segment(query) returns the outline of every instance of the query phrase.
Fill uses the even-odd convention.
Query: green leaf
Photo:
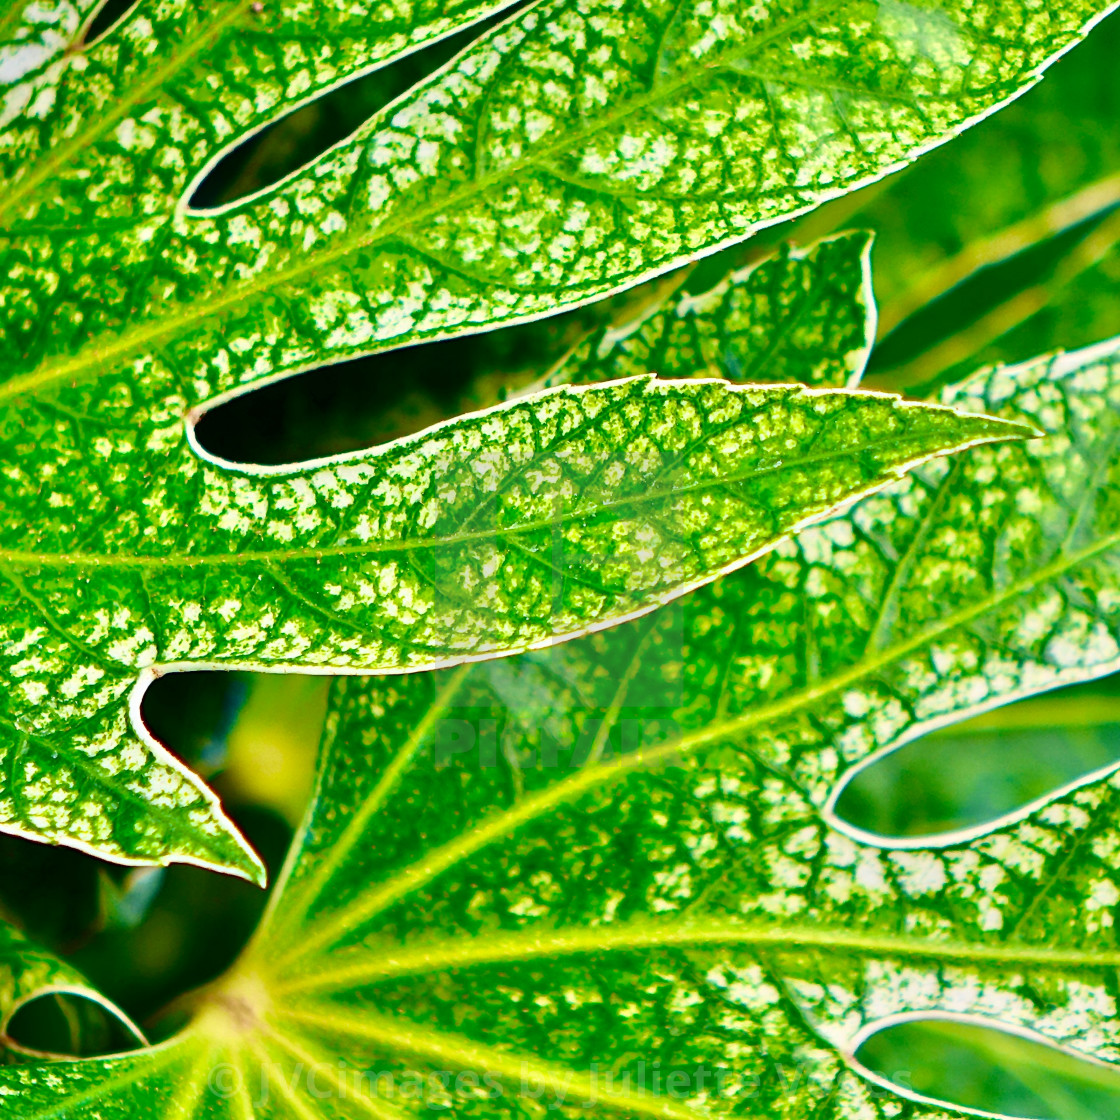
[[[147,1043],[143,1034],[124,1012],[95,989],[81,973],[4,922],[0,920],[0,1053],[5,1048],[19,1050],[10,1037],[10,1027],[15,1016],[31,1002],[49,995],[67,995],[90,1001],[117,1019],[127,1032],[141,1044]]]
[[[76,48],[95,0],[47,5],[10,0],[0,8],[0,460],[1,661],[14,684],[0,706],[0,829],[72,845],[123,861],[185,860],[260,877],[261,868],[203,786],[138,727],[136,673],[199,665],[375,669],[411,668],[519,648],[643,610],[766,547],[752,511],[736,544],[733,524],[721,525],[690,564],[646,522],[630,526],[637,566],[616,555],[612,536],[623,522],[586,505],[558,534],[579,561],[552,610],[550,560],[514,549],[504,568],[486,527],[474,558],[481,568],[451,576],[432,519],[467,517],[452,439],[492,441],[496,458],[519,453],[514,426],[571,399],[554,397],[366,456],[264,473],[209,460],[192,442],[195,419],[218,400],[325,362],[553,313],[653,275],[884,174],[1020,94],[1104,12],[1101,2],[998,0],[976,7],[792,0],[775,5],[551,0],[520,11],[303,171],[252,198],[201,214],[184,201],[222,152],[302,101],[495,13],[500,3],[367,5],[346,0],[138,4],[103,40]],[[636,385],[586,394],[567,420],[582,423],[599,404],[649,399],[648,430],[667,425],[668,398],[727,391]],[[573,501],[548,457],[523,476],[540,506]],[[490,577],[494,597],[530,591],[525,625],[475,592]],[[777,537],[850,495],[843,488],[789,515]],[[713,509],[672,512],[691,536]],[[609,503],[612,473],[610,468],[591,489]],[[478,469],[496,484],[504,471],[477,455]]]
[[[198,396],[334,357],[549,313],[618,288],[873,180],[946,140],[1027,89],[1109,6],[1072,0],[1037,9],[1023,0],[996,0],[966,11],[944,1],[923,7],[854,0],[828,5],[802,0],[745,8],[738,3],[536,3],[493,31],[309,168],[254,199],[205,215],[183,209],[182,200],[224,143],[252,132],[290,105],[482,17],[502,5],[458,3],[439,16],[420,3],[376,12],[335,0],[310,11],[293,0],[266,7],[230,0],[203,9],[177,0],[150,14],[139,8],[107,38],[83,53],[70,50],[79,11],[8,4],[3,24],[8,127],[3,148],[7,186],[0,216],[10,234],[3,259],[15,282],[5,309],[6,400],[131,368],[151,378],[179,375]]]
[[[266,475],[207,460],[192,443],[193,420],[220,398],[330,360],[551,313],[637,281],[880,175],[983,116],[1026,87],[1102,13],[1099,3],[1066,2],[1037,13],[1022,0],[1000,0],[983,11],[796,2],[773,7],[540,2],[514,16],[305,170],[250,199],[203,215],[184,205],[200,178],[229,145],[318,93],[482,19],[501,4],[367,6],[334,0],[309,8],[303,1],[139,4],[101,41],[76,49],[94,0],[50,6],[9,1],[0,10],[0,369],[0,546],[3,664],[16,683],[2,706],[0,829],[63,842],[125,861],[187,860],[259,877],[262,869],[204,788],[137,727],[135,670],[199,664],[399,669],[515,649],[647,608],[763,547],[752,526],[738,546],[718,534],[698,567],[644,548],[655,581],[641,593],[633,564],[617,588],[590,562],[577,575],[591,580],[541,624],[550,569],[538,555],[494,584],[499,597],[533,584],[528,627],[482,606],[462,618],[471,573],[446,588],[446,572],[412,547],[455,502],[447,440],[462,428],[383,452]],[[406,535],[409,571],[361,557]],[[572,522],[573,546],[613,563],[604,536],[587,535]],[[514,439],[515,409],[468,438]],[[659,398],[677,390],[634,387],[603,392]],[[558,463],[539,463],[543,501]],[[596,392],[569,419],[583,423]],[[667,422],[651,404],[650,429]]]
[[[871,285],[871,235],[861,232],[841,234],[800,250],[786,247],[777,255],[733,273],[711,289],[699,294],[672,295],[625,324],[601,328],[574,349],[542,384],[583,384],[653,372],[665,377],[715,376],[734,382],[800,382],[818,386],[855,386],[864,370],[875,335],[875,309]]]
[[[784,544],[763,560],[629,624],[508,660],[336,685],[317,793],[262,928],[241,963],[204,997],[196,1024],[162,1048],[103,1061],[3,1071],[0,1088],[19,1101],[21,1120],[60,1120],[94,1107],[100,1117],[399,1117],[450,1105],[459,1116],[534,1115],[556,1100],[624,1116],[767,1115],[799,1120],[943,1119],[945,1110],[916,1101],[900,1114],[898,1095],[862,1072],[854,1055],[863,1037],[902,1016],[944,1015],[1022,1030],[1096,1060],[1117,1061],[1118,780],[1099,776],[968,836],[934,846],[875,843],[840,826],[830,808],[839,785],[866,761],[932,729],[1033,692],[1114,671],[1120,664],[1120,514],[1115,426],[1120,393],[1120,340],[1096,350],[978,374],[950,397],[1049,430],[1049,439],[983,448],[926,466],[856,508]]]
[[[560,388],[438,426],[414,438],[304,468],[233,470],[199,461],[186,445],[177,449],[178,470],[142,488],[109,457],[97,487],[83,472],[21,471],[21,506],[39,505],[30,528],[13,521],[0,528],[0,661],[13,684],[0,703],[8,762],[0,779],[0,829],[70,844],[124,862],[186,861],[258,875],[261,869],[206,788],[142,729],[137,706],[150,679],[171,668],[282,668],[297,664],[325,671],[406,670],[521,649],[642,613],[765,552],[792,531],[885,484],[917,461],[975,443],[1030,435],[1023,426],[867,393],[731,386],[719,381],[662,382],[645,377],[599,386]],[[143,432],[133,435],[131,410],[122,408],[115,438],[143,463]],[[171,546],[162,531],[175,508],[193,511]],[[30,455],[37,432],[22,433]]]

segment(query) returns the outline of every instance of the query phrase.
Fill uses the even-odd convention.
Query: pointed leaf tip
[[[243,879],[255,886],[263,889],[268,886],[269,877],[266,865],[245,836],[220,809],[217,814],[226,831],[219,842],[215,844],[211,855],[198,859],[192,855],[182,856],[173,853],[165,860],[168,864],[177,862],[196,863],[220,873]]]
[[[956,409],[957,414],[970,421],[974,434],[970,443],[976,444],[1009,441],[1044,439],[1047,434],[1035,426],[1018,420],[1011,420],[984,413],[974,413]]]

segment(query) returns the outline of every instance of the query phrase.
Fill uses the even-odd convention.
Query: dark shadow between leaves
[[[111,32],[138,4],[140,0],[105,0],[96,10],[78,37],[78,43],[83,48],[95,44]]]
[[[249,695],[250,683],[248,675],[243,673],[204,671],[187,673],[169,673],[158,678],[149,686],[143,698],[141,712],[143,722],[155,739],[170,746],[174,753],[206,779],[223,769],[227,760],[229,736]]]
[[[146,1040],[107,1007],[86,995],[69,991],[53,991],[33,998],[19,1008],[9,1021],[4,1041],[14,1052],[36,1057],[71,1058],[89,1058],[135,1050],[146,1045]]]
[[[194,424],[195,440],[205,452],[223,461],[240,465],[269,466],[301,462],[364,449],[417,432],[456,413],[466,380],[471,346],[449,341],[408,348],[322,367],[234,395],[205,410]]]
[[[597,312],[582,308],[544,321],[403,348],[322,367],[229,396],[201,412],[194,424],[194,439],[204,452],[224,462],[246,466],[278,467],[370,448],[415,433],[446,419],[495,404],[508,392],[528,384],[592,327]]]
[[[1025,1034],[1020,1034],[978,1020],[944,1016],[912,1019],[887,1025],[871,1034],[858,1048],[855,1060],[883,1082],[907,1095],[946,1106],[966,1109],[980,1115],[1028,1120],[1079,1120],[1120,1115],[1120,1070]]]
[[[187,207],[194,212],[212,211],[258,193],[302,169],[357,130],[373,116],[456,55],[496,23],[509,17],[519,6],[513,6],[492,17],[319,95],[224,149],[209,166],[188,197]]]

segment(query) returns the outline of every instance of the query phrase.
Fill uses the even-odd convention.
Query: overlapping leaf
[[[865,233],[845,233],[800,250],[792,249],[735,272],[706,292],[673,297],[652,306],[634,321],[599,330],[573,350],[541,383],[545,385],[592,383],[654,371],[665,377],[716,376],[735,382],[799,382],[817,386],[841,387],[858,384],[874,340],[876,319],[870,268],[871,237]]]
[[[283,470],[244,475],[204,467],[184,453],[178,474],[147,486],[145,517],[112,501],[116,469],[109,460],[105,498],[83,477],[52,479],[52,493],[67,516],[52,523],[0,526],[0,595],[8,637],[0,653],[11,686],[0,702],[7,758],[0,794],[0,827],[135,861],[182,860],[257,873],[251,858],[205,788],[136,726],[136,703],[151,675],[169,666],[287,666],[294,661],[322,670],[409,669],[528,647],[642,612],[763,552],[803,525],[883,485],[916,461],[978,442],[1030,435],[1023,426],[868,394],[636,378],[603,386],[563,388],[454,422],[366,455],[318,465],[311,477]],[[192,506],[191,536],[161,537],[157,524],[171,505]],[[75,513],[109,506],[92,524]]]
[[[5,696],[0,828],[82,846],[119,859],[183,859],[259,872],[204,790],[137,729],[125,702],[136,668],[188,662],[378,668],[411,667],[524,645],[640,610],[640,594],[600,597],[589,615],[561,609],[529,634],[463,625],[459,603],[469,578],[431,592],[439,606],[410,628],[431,576],[358,560],[383,525],[357,521],[363,508],[392,519],[415,500],[409,541],[427,538],[435,511],[416,479],[383,494],[385,454],[265,476],[205,460],[190,443],[193,417],[220,396],[333,359],[550,313],[629,284],[883,174],[1020,93],[1106,9],[1100,2],[1069,0],[1040,9],[1019,0],[921,7],[873,2],[673,5],[634,0],[536,3],[510,19],[315,164],[255,198],[203,215],[185,205],[194,185],[226,147],[315,93],[481,19],[501,4],[307,4],[307,0],[139,3],[109,35],[84,50],[75,46],[94,2],[9,3],[0,8],[0,276],[0,494],[5,666],[16,685]],[[678,591],[715,573],[677,569]],[[663,597],[664,573],[656,562],[647,602]],[[503,444],[512,434],[481,422],[475,432]],[[425,476],[441,504],[456,484]],[[640,531],[635,556],[657,557]],[[672,423],[653,404],[648,427]],[[630,388],[661,401],[673,390]],[[554,467],[541,467],[542,502]],[[606,554],[608,538],[580,544]]]
[[[747,568],[628,625],[509,660],[338,686],[316,798],[273,908],[241,965],[208,995],[196,1026],[157,1050],[94,1062],[4,1072],[0,1090],[18,1098],[21,1118],[61,1120],[93,1106],[101,1117],[407,1117],[436,1105],[462,1116],[536,1116],[547,1104],[583,1114],[684,1118],[727,1115],[854,1120],[950,1115],[869,1079],[853,1056],[864,1036],[903,1015],[948,1015],[1025,1030],[1091,1058],[1117,1062],[1118,779],[1108,774],[969,835],[905,846],[852,834],[830,812],[836,790],[861,764],[931,728],[1057,684],[1111,672],[1120,664],[1120,467],[1114,429],[1120,395],[1120,344],[979,375],[951,397],[1044,427],[1048,439],[979,449],[933,464]]]

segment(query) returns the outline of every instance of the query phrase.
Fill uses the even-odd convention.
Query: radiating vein
[[[341,833],[317,861],[313,871],[295,887],[292,896],[284,899],[282,919],[277,920],[275,907],[281,898],[293,865],[289,862],[274,889],[272,904],[256,938],[258,942],[266,938],[271,945],[282,940],[283,932],[299,924],[338,869],[350,855],[361,839],[372,818],[380,811],[417,755],[428,744],[428,737],[462,688],[474,666],[465,664],[451,673],[424,717],[419,721],[383,773],[374,789]],[[297,858],[301,854],[293,844],[292,856]]]
[[[469,1039],[422,1027],[401,1017],[383,1017],[375,1013],[357,1014],[333,1005],[299,1004],[285,1007],[280,1014],[283,1019],[304,1026],[378,1042],[398,1052],[410,1053],[449,1063],[461,1069],[484,1070],[502,1077],[520,1079],[530,1075],[546,1086],[568,1093],[576,1086],[583,1097],[631,1115],[657,1117],[663,1120],[695,1120],[699,1114],[694,1108],[663,1098],[640,1092],[620,1092],[606,1088],[594,1077],[581,1070],[571,1070],[544,1062],[530,1054],[512,1054],[496,1048],[482,1045]]]
[[[657,924],[649,922],[547,931],[532,929],[516,934],[497,934],[398,948],[352,951],[340,955],[354,957],[353,963],[334,963],[340,957],[327,958],[321,967],[299,971],[275,981],[275,993],[286,996],[298,993],[324,994],[340,990],[349,990],[401,976],[422,975],[495,964],[650,949],[686,949],[720,945],[752,947],[777,951],[815,949],[885,958],[922,958],[946,962],[1036,966],[1059,970],[1107,970],[1120,967],[1120,949],[1068,949],[1018,941],[966,942],[920,935],[890,935],[841,926],[755,925],[749,923],[668,921]]]
[[[831,679],[788,694],[747,714],[714,721],[702,729],[671,738],[654,748],[636,751],[617,759],[587,767],[525,799],[505,812],[495,814],[458,838],[433,851],[365,895],[310,925],[298,948],[283,963],[313,955],[481,849],[506,838],[559,805],[573,802],[590,790],[625,777],[629,773],[652,766],[676,754],[689,752],[723,741],[731,741],[759,727],[791,715],[850,686],[935,641],[1120,545],[1120,531],[1077,553],[1059,559],[994,594],[982,598],[914,636],[857,663]]]

